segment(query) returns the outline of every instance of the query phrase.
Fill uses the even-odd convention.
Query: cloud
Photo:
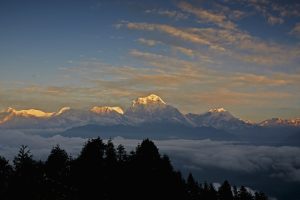
[[[169,10],[155,9],[149,9],[145,11],[145,13],[150,14],[156,14],[169,17],[170,18],[174,18],[172,19],[178,20],[187,19],[188,17],[189,16],[181,12],[173,10]]]
[[[229,20],[228,20],[226,16],[222,14],[213,12],[202,8],[200,7],[196,7],[186,2],[182,2],[178,4],[178,7],[182,9],[183,11],[188,12],[197,16],[201,21],[202,22],[209,23],[213,23],[223,28],[230,29],[235,29],[236,25]]]
[[[193,27],[188,29],[188,31],[208,41],[212,44],[217,44],[217,47],[221,47],[218,52],[222,52],[222,54],[234,59],[246,62],[251,63],[268,66],[270,67],[282,64],[290,64],[299,58],[299,48],[279,44],[272,42],[267,42],[263,40],[253,36],[246,32],[238,29],[232,30],[228,30],[212,28],[197,28]],[[226,49],[226,51],[223,50]]]
[[[296,63],[299,58],[300,51],[300,47],[280,44],[269,41],[265,41],[237,28],[233,29],[226,29],[214,27],[204,28],[188,27],[180,28],[168,25],[162,24],[139,23],[129,22],[125,22],[122,26],[132,30],[140,30],[154,32],[159,32],[164,34],[159,41],[160,44],[164,44],[170,48],[186,48],[187,45],[192,50],[194,55],[201,55],[205,53],[217,60],[221,58],[217,56],[226,56],[227,59],[241,61],[245,63],[249,63],[271,67],[284,65],[288,64],[292,66]],[[147,40],[140,40],[143,44],[153,45],[158,43],[149,39]],[[172,42],[164,36],[166,35],[172,38],[177,38],[181,40],[174,42]],[[208,47],[210,51],[204,50]]]
[[[205,140],[187,140],[179,139],[177,140],[164,140],[154,141],[162,153],[166,153],[171,157],[172,161],[180,160],[185,162],[185,166],[193,166],[200,169],[204,167],[214,167],[220,169],[228,170],[250,174],[260,172],[268,173],[270,178],[276,177],[288,181],[300,182],[300,160],[297,158],[300,152],[300,148],[284,146],[283,147],[261,146],[255,146],[244,144],[238,144],[234,142],[228,142]],[[20,131],[6,131],[0,130],[0,144],[1,154],[12,160],[17,153],[20,145],[28,145],[34,155],[34,159],[46,159],[52,147],[58,144],[74,157],[78,155],[86,139],[78,138],[68,138],[58,135],[47,138],[36,135],[31,135],[25,134]],[[114,145],[123,144],[128,152],[132,150],[141,142],[140,140],[128,139],[118,137],[113,139]]]
[[[178,46],[174,46],[176,47],[173,47],[173,49],[180,52],[185,55],[190,57],[194,57],[195,56],[195,52],[191,49],[183,47]]]
[[[86,140],[81,138],[68,138],[58,135],[48,138],[37,135],[27,135],[21,131],[9,130],[0,130],[0,149],[1,155],[6,157],[7,159],[12,160],[16,156],[21,145],[27,145],[31,149],[31,153],[34,155],[34,159],[46,159],[46,156],[48,156],[52,148],[53,147],[58,144],[63,148],[70,154],[76,157],[80,151],[83,145]]]
[[[165,152],[190,162],[191,165],[201,168],[204,166],[215,167],[228,170],[240,171],[247,173],[264,172],[268,171],[271,172],[270,177],[278,175],[284,175],[280,177],[288,181],[300,181],[300,160],[296,158],[300,151],[300,148],[296,147],[286,147],[257,146],[237,144],[230,142],[219,142],[208,140],[166,140],[162,141],[155,141],[161,151]]]
[[[267,18],[268,23],[272,25],[279,24],[285,23],[284,22],[284,20],[282,18],[273,16],[271,15],[270,14]]]
[[[199,36],[185,31],[174,27],[169,25],[154,24],[142,23],[134,23],[130,22],[126,24],[127,28],[132,29],[140,30],[153,31],[160,31],[170,35],[171,36],[176,37],[181,39],[203,45],[210,45],[210,42],[204,39],[203,39]]]
[[[276,12],[278,12],[281,17],[299,17],[300,15],[300,4],[284,4],[284,5],[273,2],[271,5],[272,10]]]
[[[248,92],[246,91],[237,91],[233,89],[227,89],[225,83],[223,88],[219,88],[213,91],[209,91],[205,92],[190,94],[189,97],[195,100],[194,103],[199,103],[201,102],[210,105],[215,105],[227,107],[231,106],[235,107],[242,106],[247,106],[264,107],[269,105],[271,101],[278,106],[283,106],[287,104],[282,100],[294,97],[289,93],[285,92],[263,91]]]
[[[273,25],[280,24],[284,23],[284,19],[282,18],[283,16],[281,11],[286,8],[284,8],[278,4],[266,0],[262,1],[261,1],[252,0],[245,3],[253,7],[254,9],[265,17],[268,24]],[[272,13],[279,11],[280,16],[276,16]]]
[[[285,78],[284,75],[280,74],[276,74],[270,77],[262,75],[250,74],[236,74],[236,75],[233,79],[234,83],[235,82],[252,85],[256,85],[275,86],[280,86],[284,85],[293,84],[293,80],[289,79],[287,74]]]
[[[142,44],[149,46],[155,46],[161,43],[161,42],[156,40],[152,40],[141,38],[140,37],[137,41]]]
[[[294,36],[300,37],[300,23],[296,23],[296,24],[290,32],[291,35],[296,35]]]

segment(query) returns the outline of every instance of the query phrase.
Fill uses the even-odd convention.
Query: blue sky
[[[300,116],[300,61],[300,5],[297,1],[243,0],[229,1],[225,0],[205,1],[100,1],[93,0],[81,1],[62,0],[55,1],[30,1],[0,0],[0,110],[9,106],[19,108],[35,108],[51,111],[58,110],[62,105],[85,109],[97,105],[120,105],[126,108],[134,98],[152,93],[158,94],[167,102],[177,107],[184,112],[193,112],[200,113],[214,107],[223,107],[240,117],[256,121],[272,117],[292,118]]]

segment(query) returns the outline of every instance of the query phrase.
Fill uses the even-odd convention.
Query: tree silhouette
[[[94,139],[89,139],[85,145],[84,146],[78,158],[78,159],[83,160],[86,162],[92,162],[97,163],[102,162],[104,158],[105,146],[105,145],[102,140],[99,137]]]
[[[243,186],[241,186],[238,192],[238,200],[253,200],[253,197],[251,193],[247,191],[247,189]]]
[[[255,192],[255,194],[254,199],[257,200],[268,200],[268,197],[262,192]]]
[[[104,198],[104,194],[103,191],[105,186],[104,181],[104,163],[105,145],[99,137],[94,139],[89,139],[83,147],[81,152],[77,159],[73,160],[70,167],[71,178],[72,187],[76,188],[77,192],[76,197],[79,199],[90,199],[96,196],[99,196],[99,198]]]
[[[60,148],[58,144],[57,146],[53,147],[45,163],[45,167],[47,176],[52,179],[58,180],[62,180],[68,175],[68,171],[69,157],[66,151]]]
[[[115,166],[117,162],[117,155],[115,147],[114,149],[114,144],[113,144],[111,139],[109,139],[106,145],[105,152],[105,157],[106,155],[105,159],[108,166],[109,165]]]
[[[212,184],[207,183],[199,184],[194,178],[192,174],[188,174],[186,182],[179,171],[175,171],[168,156],[166,155],[161,156],[158,149],[154,143],[148,139],[144,140],[128,156],[123,145],[119,145],[116,150],[112,140],[108,140],[106,144],[99,138],[94,139],[89,139],[84,145],[78,157],[74,159],[68,156],[67,152],[58,146],[53,147],[46,161],[35,161],[27,146],[21,146],[19,152],[13,161],[14,165],[13,168],[6,159],[0,156],[0,198],[4,200],[17,200],[21,199],[40,200],[73,200],[98,199],[112,200],[127,199],[141,199],[146,200],[161,199],[184,200],[265,200],[269,199],[264,193],[256,192],[254,196],[243,186],[238,190],[233,186],[233,194],[230,183],[226,180],[217,191]]]
[[[7,199],[8,197],[7,191],[9,186],[9,179],[12,174],[13,170],[12,166],[8,163],[10,162],[4,158],[5,157],[0,156],[0,191],[1,199]]]
[[[145,164],[157,164],[157,162],[160,158],[160,155],[158,149],[152,141],[148,139],[144,139],[141,144],[136,148],[136,155],[137,159],[140,159],[141,161],[145,161],[144,165]]]
[[[43,180],[43,166],[41,162],[37,162],[33,160],[31,152],[27,146],[22,145],[17,156],[13,160],[15,170],[14,175],[12,178],[12,187],[10,187],[10,190],[14,190],[19,192],[10,191],[13,199],[18,199],[22,198],[27,199],[40,199],[43,195],[42,190],[44,184]],[[42,192],[36,192],[40,190]]]
[[[217,200],[218,198],[217,192],[214,186],[212,185],[214,184],[209,184],[208,191],[208,199],[211,200]]]
[[[218,191],[218,194],[219,200],[233,200],[233,196],[231,188],[231,186],[227,180],[225,180],[223,184],[220,187]]]
[[[23,144],[20,148],[18,155],[14,158],[13,162],[15,167],[16,172],[22,173],[27,170],[30,170],[32,165],[34,164],[34,160],[31,158],[33,157],[28,147],[24,145]]]
[[[48,189],[46,193],[47,199],[66,199],[65,196],[70,193],[72,193],[72,191],[70,187],[69,189],[67,178],[68,180],[69,172],[70,168],[69,167],[70,159],[66,151],[62,149],[61,149],[58,144],[57,146],[53,147],[45,163],[45,165],[46,183],[45,183]]]
[[[126,152],[124,146],[120,144],[119,146],[118,144],[117,151],[117,159],[120,163],[121,162],[125,161],[127,157]]]
[[[238,200],[238,191],[236,186],[233,186],[233,198],[234,200]]]
[[[194,179],[193,175],[190,172],[187,179],[187,189],[188,195],[190,200],[195,200],[199,199],[200,195],[200,189],[198,184]]]

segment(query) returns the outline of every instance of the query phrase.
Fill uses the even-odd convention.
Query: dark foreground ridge
[[[180,172],[174,170],[167,155],[161,156],[157,148],[153,142],[147,139],[137,146],[135,151],[126,154],[125,148],[120,144],[116,149],[110,139],[106,144],[99,138],[87,140],[77,158],[70,157],[66,152],[58,146],[54,147],[45,162],[33,160],[32,155],[26,146],[21,147],[18,154],[13,161],[13,166],[3,157],[0,156],[0,199],[5,200],[18,200],[22,199],[39,200],[81,200],[97,199],[101,200],[128,199],[157,200],[155,199],[182,200],[264,200],[268,199],[264,193],[258,192],[252,195],[243,185],[239,188],[233,187],[226,181],[217,189],[211,184],[206,183],[200,184],[195,181],[191,173],[185,181]]]

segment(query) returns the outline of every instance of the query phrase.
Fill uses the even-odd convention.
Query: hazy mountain
[[[300,118],[290,119],[273,118],[272,119],[268,119],[263,121],[259,123],[260,126],[269,127],[300,127]]]
[[[202,139],[225,140],[235,140],[239,139],[233,134],[222,130],[220,130],[210,127],[196,127],[186,126],[181,124],[153,122],[155,123],[151,123],[141,124],[137,126],[127,125],[122,125],[104,126],[92,124],[87,125],[78,127],[71,128],[59,134],[67,137],[82,137],[86,138],[99,136],[102,138],[109,138],[119,136],[126,138],[139,139],[145,138],[145,137],[153,139],[173,139],[177,138],[192,139]]]

